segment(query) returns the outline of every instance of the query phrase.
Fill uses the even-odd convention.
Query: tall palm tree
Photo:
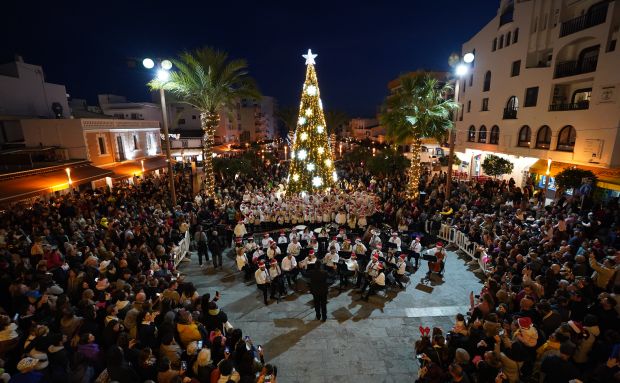
[[[407,197],[411,199],[417,198],[419,194],[420,166],[420,151],[423,138],[436,138],[439,142],[449,130],[453,128],[452,113],[458,109],[458,104],[447,97],[451,92],[452,88],[449,84],[440,82],[426,74],[420,74],[413,76],[400,76],[400,87],[391,95],[387,97],[383,107],[383,111],[380,116],[381,123],[387,127],[387,136],[392,141],[400,144],[412,142],[410,146],[412,155],[407,188]]]
[[[149,85],[155,89],[163,89],[170,92],[182,102],[189,104],[199,110],[201,125],[203,132],[203,167],[204,175],[203,186],[209,196],[214,197],[215,181],[212,157],[212,150],[216,129],[219,125],[221,113],[230,113],[235,107],[238,101],[243,98],[259,98],[260,94],[254,81],[248,74],[246,61],[241,59],[229,60],[228,54],[209,47],[205,47],[191,52],[184,52],[176,59],[172,61],[176,69],[171,73],[168,81],[164,82],[153,80]]]

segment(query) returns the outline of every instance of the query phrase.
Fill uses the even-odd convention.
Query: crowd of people
[[[179,243],[187,235],[201,230],[200,223],[213,220],[213,201],[207,201],[199,207],[194,206],[190,183],[182,173],[176,176],[178,206],[165,205],[170,198],[165,177],[149,176],[135,184],[124,184],[112,189],[73,191],[65,195],[28,204],[18,204],[0,213],[0,380],[7,382],[128,382],[275,382],[276,368],[264,362],[263,350],[229,320],[225,312],[218,307],[219,293],[199,295],[193,284],[176,270],[175,255]],[[208,247],[221,266],[221,250],[224,245],[216,232],[210,231]]]

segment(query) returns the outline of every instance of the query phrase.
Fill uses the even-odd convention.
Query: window
[[[543,125],[543,126],[539,128],[536,139],[536,148],[541,149],[548,149],[550,148],[551,138],[551,130],[547,125]]]
[[[510,31],[506,34],[506,46],[509,46],[511,42],[512,34]]]
[[[473,84],[473,72],[470,76],[469,83],[470,88]]]
[[[497,47],[497,38],[494,38],[492,46],[492,51],[496,51]]]
[[[475,142],[476,130],[474,125],[470,126],[468,133],[468,137],[467,141],[470,142]]]
[[[483,98],[482,101],[482,106],[481,111],[488,111],[488,103],[489,99],[487,98]]]
[[[184,125],[186,122],[184,118],[180,119],[178,121],[179,126],[180,125]]]
[[[524,107],[531,107],[536,106],[539,87],[531,87],[526,89]]]
[[[513,44],[517,43],[518,41],[519,32],[519,28],[516,28],[513,34]]]
[[[497,145],[499,141],[499,127],[496,125],[494,125],[491,130],[490,134],[490,138],[489,143],[492,144]]]
[[[481,143],[486,143],[487,137],[487,130],[485,126],[483,124],[480,128],[478,135],[478,142]]]
[[[502,49],[504,44],[504,37],[502,34],[499,38],[499,45],[498,49]]]
[[[137,113],[131,113],[131,119],[137,120],[138,118],[139,120],[139,114]]]
[[[192,115],[192,119],[195,120],[196,120],[196,115]]]
[[[521,147],[528,147],[530,146],[531,134],[531,130],[529,126],[525,125],[523,126],[522,126],[519,132],[518,141],[518,146]]]
[[[99,136],[97,137],[98,141],[99,153],[100,155],[104,155],[107,154],[107,150],[106,146],[105,137],[103,136]]]
[[[571,99],[571,103],[574,104],[584,105],[589,104],[591,97],[592,88],[582,88],[584,89],[579,89],[573,92],[572,98]]]
[[[485,74],[483,88],[483,92],[489,91],[490,90],[491,80],[491,72],[489,71],[488,70]]]
[[[575,144],[576,138],[576,132],[573,126],[567,125],[560,130],[558,137],[557,150],[560,151],[566,151],[573,152]]]
[[[520,67],[521,61],[519,60],[512,62],[511,75],[512,77],[519,76],[520,72]]]
[[[504,114],[503,118],[506,119],[516,119],[517,117],[518,105],[518,98],[515,96],[511,96],[507,102],[506,107],[504,110]]]
[[[469,113],[471,109],[471,100],[468,100],[467,105],[467,112]]]
[[[138,150],[139,148],[138,143],[138,139],[137,135],[133,135],[133,138],[134,150]]]

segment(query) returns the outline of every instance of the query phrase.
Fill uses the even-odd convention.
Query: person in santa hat
[[[272,259],[278,258],[281,254],[281,250],[280,249],[274,241],[272,240],[269,247],[266,252],[267,258],[271,260]]]
[[[253,253],[258,247],[258,246],[251,235],[247,240],[247,242],[245,245],[245,252],[249,254]]]
[[[328,249],[332,247],[333,246],[335,247],[337,252],[339,252],[341,248],[339,241],[338,243],[338,238],[337,236],[333,236],[331,241],[329,242],[327,247]]]
[[[428,265],[429,269],[427,273],[429,277],[432,272],[437,273],[442,273],[444,268],[444,264],[447,253],[445,250],[442,242],[437,242],[435,248],[429,251],[431,255],[432,254],[437,258],[433,261],[428,261]]]
[[[292,239],[291,243],[288,244],[287,249],[287,254],[291,254],[293,257],[297,257],[300,253],[302,248],[300,243],[299,242],[297,237],[296,236]]]
[[[295,237],[298,241],[301,240],[300,235],[299,237],[298,230],[295,228],[294,227],[291,231],[291,233],[289,235],[289,242],[292,242]]]
[[[286,289],[284,283],[284,277],[283,272],[276,259],[275,258],[270,260],[270,265],[269,272],[272,283],[271,284],[271,299],[275,299],[276,291],[279,295],[279,299],[286,295]]]
[[[283,259],[281,263],[281,268],[283,272],[290,289],[295,289],[296,280],[298,272],[299,272],[296,258],[290,253],[288,253]]]
[[[251,279],[251,268],[245,251],[243,247],[238,247],[235,249],[236,253],[236,265],[239,271],[244,271],[244,281],[247,282]]]
[[[359,267],[356,254],[352,253],[349,259],[345,259],[344,263],[340,264],[339,274],[340,278],[339,290],[342,291],[342,289],[347,287],[349,282],[349,277],[358,277]]]
[[[348,238],[346,238],[343,243],[343,245],[341,249],[341,251],[352,252],[352,247],[351,240]]]
[[[411,263],[411,257],[413,257],[415,261],[415,269],[417,270],[419,266],[419,259],[422,252],[422,250],[421,237],[417,236],[416,237],[412,242],[410,246],[410,251],[407,257],[407,261]]]
[[[258,265],[259,267],[255,273],[255,277],[256,283],[258,288],[262,291],[265,305],[268,305],[268,292],[271,286],[271,277],[269,271],[266,270],[265,266],[266,266],[264,261],[260,261]]]
[[[264,233],[261,242],[261,247],[265,250],[269,248],[270,242],[272,240],[270,237],[269,233]]]
[[[376,274],[369,283],[365,284],[365,285],[362,289],[362,300],[368,301],[370,295],[376,294],[376,292],[380,290],[385,289],[385,275],[383,271],[383,265],[381,262],[377,262],[376,270],[377,270]],[[366,286],[369,286],[368,293],[364,296],[363,294]]]
[[[289,241],[286,235],[284,230],[280,230],[280,231],[277,243],[280,244],[288,244]]]
[[[233,231],[235,237],[243,237],[248,233],[246,227],[244,223],[244,220],[240,219],[237,223]]]
[[[403,284],[406,275],[406,260],[407,256],[405,253],[401,253],[397,260],[395,273],[394,274],[395,279],[397,283],[402,290],[406,287]]]
[[[401,246],[402,242],[398,235],[398,232],[394,231],[392,231],[391,236],[388,240],[389,243],[394,243],[392,244],[396,245],[396,251],[400,252],[401,250]]]

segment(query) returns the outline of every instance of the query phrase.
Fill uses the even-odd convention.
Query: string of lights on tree
[[[306,60],[306,75],[303,87],[297,125],[294,136],[291,154],[291,160],[287,182],[287,193],[295,194],[302,192],[310,193],[330,188],[338,178],[334,167],[332,151],[327,132],[326,125],[315,68],[315,58],[318,56],[309,49],[307,54],[302,55]]]

